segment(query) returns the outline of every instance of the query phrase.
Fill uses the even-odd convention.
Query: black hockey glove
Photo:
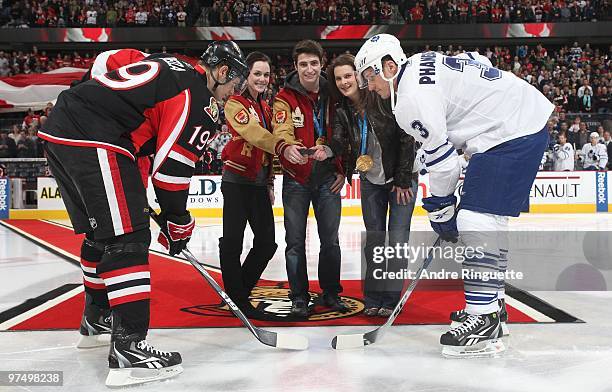
[[[195,221],[191,216],[189,212],[180,216],[162,213],[159,216],[160,232],[158,238],[158,242],[167,250],[170,255],[174,255],[178,254],[185,249],[191,237],[195,225]]]

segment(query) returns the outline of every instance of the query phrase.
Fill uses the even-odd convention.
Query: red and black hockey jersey
[[[163,54],[149,56],[144,60],[95,77],[61,93],[51,114],[39,136],[49,142],[70,145],[108,149],[135,159],[137,155],[155,154],[152,173],[154,187],[168,191],[181,191],[187,193],[195,164],[218,129],[219,105],[207,88],[205,72],[201,66],[194,67],[173,57]]]

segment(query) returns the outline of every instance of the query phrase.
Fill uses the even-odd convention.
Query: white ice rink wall
[[[611,198],[612,179],[608,172],[578,171],[574,172],[539,172],[530,192],[529,212],[542,213],[591,213],[612,211]],[[221,176],[194,176],[191,182],[188,206],[194,216],[218,217],[222,216],[223,197],[220,188]],[[9,218],[33,218],[46,219],[67,217],[63,203],[54,179],[50,177],[40,177],[37,184],[38,210],[11,210]],[[350,185],[346,184],[341,193],[344,216],[361,215],[360,201],[360,180],[358,175],[354,175]],[[429,182],[428,174],[420,177],[415,215],[423,215],[421,198],[428,196]],[[274,210],[276,215],[282,216],[282,176],[277,175],[275,179],[275,196]],[[148,191],[149,199],[153,207],[157,207],[153,190],[149,183]],[[461,192],[459,186],[457,193]]]

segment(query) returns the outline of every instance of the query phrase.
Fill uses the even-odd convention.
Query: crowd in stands
[[[215,0],[206,10],[208,26],[282,25],[320,25],[357,24],[421,23],[433,24],[444,23],[514,23],[537,22],[569,22],[610,20],[609,0],[492,0],[373,0]],[[20,0],[5,2],[0,12],[0,25],[31,27],[92,27],[187,26],[189,22],[187,0]]]
[[[21,123],[14,124],[10,129],[0,129],[0,158],[31,158],[44,157],[41,140],[37,135],[39,130],[46,120],[53,107],[53,103],[48,103],[45,109],[39,112],[35,112],[30,109],[27,112]]]
[[[186,0],[45,0],[21,0],[8,3],[1,11],[0,18],[0,26],[4,25],[18,27],[140,27],[144,26],[181,27],[187,26],[188,16],[186,9]]]
[[[511,23],[572,22],[610,20],[610,7],[607,0],[578,1],[562,0],[555,1],[549,0],[500,0],[496,1],[482,0],[430,0],[426,1],[410,0],[402,0],[399,5],[400,12],[406,22],[411,23],[426,23],[430,24],[449,23]]]
[[[538,22],[571,22],[605,20],[610,19],[610,9],[607,1],[595,0],[591,1],[511,0],[490,1],[486,0],[429,0],[425,1],[401,0],[398,8],[392,6],[391,1],[339,0],[321,0],[317,1],[297,0],[232,0],[224,1],[216,0],[208,11],[208,23],[212,26],[255,25],[269,25],[350,24],[388,24],[393,22],[396,8],[406,23],[425,23],[429,24],[450,23],[515,23]]]
[[[471,50],[475,49],[489,58],[494,66],[513,73],[542,91],[556,106],[556,111],[551,121],[551,135],[555,141],[559,132],[567,133],[569,141],[578,150],[586,143],[590,132],[597,131],[604,138],[603,129],[597,129],[596,123],[578,120],[577,124],[570,113],[582,113],[587,116],[594,115],[606,116],[612,113],[611,94],[611,47],[592,47],[588,44],[580,45],[577,42],[570,46],[552,47],[546,48],[541,45],[508,47],[464,48],[460,46],[436,47],[429,46],[414,48],[414,52],[432,50],[448,55],[456,55],[467,49]],[[0,51],[0,77],[24,73],[43,72],[62,67],[88,68],[97,53],[88,52],[58,53],[48,53],[34,49],[29,52],[19,52],[5,53]],[[10,129],[5,129],[9,138],[15,141],[15,148],[0,148],[0,155],[8,155],[12,157],[41,156],[36,132],[45,119],[46,113],[29,113],[24,119]],[[293,68],[290,57],[282,54],[271,55],[273,62],[271,82],[266,95],[270,101],[283,85],[285,77]],[[218,174],[221,167],[219,160],[222,143],[217,143],[204,157],[198,171],[207,174]],[[341,52],[328,51],[328,63]],[[581,127],[586,128],[584,132],[580,131]],[[17,144],[21,140],[21,149]]]
[[[296,0],[235,0],[219,1],[214,2],[208,13],[208,22],[211,26],[256,25],[343,24],[388,24],[393,22],[396,8],[406,23],[515,23],[538,22],[571,22],[605,20],[610,20],[610,8],[607,0],[580,1],[522,0],[501,0],[497,1],[479,0],[429,0],[425,1],[405,0],[399,1],[398,8],[392,6],[392,1],[338,0],[322,0],[318,1]]]
[[[210,26],[255,25],[311,25],[366,24],[388,24],[392,22],[395,10],[391,5],[390,1],[341,0],[337,1],[331,0],[308,1],[304,0],[232,0],[224,1],[216,0],[208,11],[208,22]]]
[[[30,52],[16,51],[9,53],[0,50],[0,77],[12,76],[19,74],[41,73],[51,71],[63,67],[88,68],[92,65],[97,53],[84,52],[86,53],[73,52],[70,54],[63,52],[57,52],[49,55],[46,51],[39,51],[35,46]]]

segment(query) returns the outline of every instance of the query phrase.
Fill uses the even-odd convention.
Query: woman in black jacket
[[[402,278],[392,281],[380,279],[380,271],[374,272],[378,269],[397,272],[406,267],[405,261],[388,259],[383,263],[373,261],[374,247],[384,246],[386,233],[389,232],[389,246],[408,242],[411,219],[414,207],[418,175],[413,175],[413,166],[415,155],[415,140],[403,131],[395,121],[389,102],[381,100],[378,96],[359,89],[355,75],[354,56],[347,54],[339,55],[328,68],[328,75],[334,79],[335,83],[330,83],[332,94],[336,99],[333,136],[329,146],[335,156],[343,156],[343,164],[347,179],[350,183],[352,173],[357,169],[361,180],[361,195],[362,213],[366,230],[365,254],[367,265],[364,288],[365,309],[364,315],[388,317],[400,298],[403,282]],[[387,228],[387,215],[389,211],[389,219]]]

